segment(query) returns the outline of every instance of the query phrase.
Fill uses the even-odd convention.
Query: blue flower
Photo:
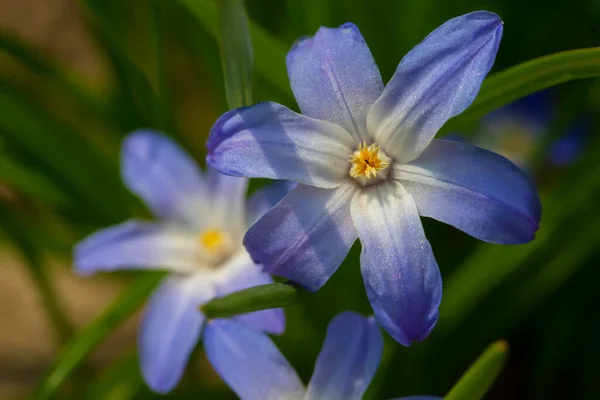
[[[489,114],[484,118],[472,142],[475,145],[499,153],[526,171],[530,169],[530,161],[535,149],[545,135],[549,133],[552,114],[552,108],[549,93],[544,91],[535,93],[508,105]]]
[[[275,103],[263,103],[226,112],[214,125],[207,143],[209,164],[228,175],[293,180],[300,184],[249,229],[243,241],[254,260],[263,264],[267,271],[293,280],[312,290],[318,290],[334,273],[357,238],[362,242],[361,269],[368,295],[378,321],[398,342],[407,345],[427,337],[437,321],[442,289],[440,272],[420,220],[419,215],[441,220],[483,241],[506,244],[524,243],[533,239],[540,219],[541,205],[535,188],[526,174],[502,156],[467,144],[433,139],[436,133],[448,119],[462,112],[474,99],[495,58],[504,25],[496,14],[480,11],[452,19],[434,31],[405,56],[385,89],[374,60],[357,27],[349,22],[336,29],[320,28],[314,37],[299,40],[287,54],[287,66],[292,88],[304,116]]]
[[[477,146],[499,153],[529,173],[533,172],[532,158],[538,146],[544,145],[543,141],[550,133],[554,109],[551,94],[547,91],[541,91],[528,96],[492,112],[483,118],[470,142]],[[583,118],[579,118],[566,129],[563,134],[549,143],[546,159],[547,165],[561,167],[573,163],[582,153],[590,127],[587,120]],[[446,136],[446,139],[466,141],[458,132]]]
[[[144,315],[138,342],[142,374],[148,385],[157,392],[166,393],[175,387],[184,371],[190,355],[200,337],[205,318],[197,307],[213,298],[249,287],[273,282],[271,277],[252,261],[242,244],[242,238],[246,229],[287,192],[283,183],[276,183],[254,194],[246,205],[245,198],[248,180],[224,175],[212,169],[203,173],[186,153],[166,137],[150,131],[136,131],[125,139],[122,150],[122,170],[123,180],[130,190],[144,200],[159,222],[132,220],[100,231],[85,239],[75,247],[74,262],[77,272],[82,274],[123,269],[164,269],[170,271],[153,294]],[[236,318],[256,328],[272,333],[282,333],[286,324],[282,309],[271,309],[243,315]]]
[[[318,356],[312,377],[307,388],[303,385],[296,372],[267,335],[240,324],[217,320],[210,321],[206,329],[207,356],[220,375],[242,400],[268,400],[272,399],[299,400],[360,400],[367,389],[379,365],[383,349],[383,341],[379,328],[372,317],[366,318],[353,312],[346,311],[335,317],[329,324],[324,344]],[[409,397],[402,400],[437,400],[442,398],[434,397]]]

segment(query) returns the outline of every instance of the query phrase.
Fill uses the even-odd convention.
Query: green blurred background
[[[61,349],[121,293],[130,293],[128,307],[146,297],[151,285],[133,292],[129,285],[142,273],[123,273],[81,278],[71,274],[70,248],[87,233],[133,216],[148,217],[146,209],[122,187],[118,166],[120,139],[133,128],[150,127],[167,131],[203,163],[205,139],[214,120],[227,109],[216,34],[217,14],[214,1],[204,0],[0,0],[0,327],[0,399],[26,398],[52,366]],[[452,228],[430,220],[423,221],[444,278],[444,293],[439,324],[428,340],[405,349],[387,337],[384,359],[366,397],[378,399],[414,394],[443,395],[484,348],[495,339],[506,338],[512,348],[509,362],[486,399],[600,399],[599,375],[600,297],[599,283],[600,201],[600,142],[596,134],[600,104],[600,81],[581,79],[552,89],[552,125],[534,148],[532,173],[541,192],[544,210],[538,238],[531,244],[513,247],[483,244]],[[600,2],[589,0],[562,2],[505,0],[501,1],[380,0],[246,0],[255,35],[255,100],[276,100],[296,109],[285,75],[284,54],[297,37],[313,34],[320,25],[335,26],[350,20],[359,26],[387,82],[403,55],[433,29],[449,18],[480,9],[495,11],[505,20],[505,31],[493,73],[544,54],[598,45],[600,38]],[[370,313],[358,267],[359,249],[357,245],[326,287],[302,304],[287,308],[288,332],[275,340],[304,380],[308,381],[330,317],[347,308]],[[138,312],[118,327],[101,345],[90,354],[77,348],[84,361],[62,382],[54,397],[63,399],[149,399],[158,397],[145,388],[140,378],[135,351]],[[235,398],[218,379],[199,348],[179,388],[167,398]],[[547,164],[543,155],[554,138],[582,117],[590,124],[584,151],[571,166],[558,168]],[[458,123],[453,126],[468,136],[474,123]]]

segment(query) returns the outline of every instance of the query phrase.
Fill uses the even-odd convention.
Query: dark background
[[[127,193],[120,182],[118,166],[120,139],[138,126],[166,130],[203,163],[205,137],[214,120],[227,109],[218,47],[209,24],[191,14],[181,1],[157,1],[154,11],[147,0],[1,0],[0,5],[0,228],[3,232],[0,261],[0,398],[24,398],[42,377],[61,347],[139,273],[121,273],[84,279],[71,276],[70,248],[86,234],[134,215],[148,216],[140,202]],[[545,206],[537,240],[524,246],[485,245],[446,225],[425,219],[424,226],[445,279],[440,321],[430,338],[407,349],[387,338],[383,361],[367,396],[376,399],[423,394],[444,395],[481,351],[494,340],[504,338],[510,343],[510,360],[486,399],[597,399],[600,350],[596,340],[600,335],[599,247],[600,243],[600,142],[596,134],[600,104],[600,82],[588,79],[557,86],[548,92],[552,105],[549,128],[535,144],[533,174]],[[498,13],[505,22],[504,35],[492,74],[541,55],[598,45],[600,37],[600,2],[579,0],[564,2],[505,0],[501,2],[416,0],[247,0],[247,6],[253,25],[262,27],[276,48],[287,50],[298,37],[313,34],[319,26],[336,26],[350,20],[359,26],[387,82],[403,55],[436,27],[451,18],[480,8]],[[346,308],[370,314],[358,266],[359,244],[320,293],[287,310],[287,333],[275,340],[305,382],[309,380],[329,319]],[[136,315],[79,368],[61,390],[59,398],[114,399],[155,398],[140,381],[135,352]],[[169,398],[229,398],[233,396],[215,375],[199,349],[180,387]],[[569,165],[557,167],[544,159],[551,142],[584,119],[587,133],[580,155]],[[289,89],[276,85],[263,68],[256,72],[255,100],[276,100],[296,109]],[[279,75],[285,70],[283,52],[257,52],[255,60]],[[467,138],[475,128],[472,123],[459,129]],[[163,93],[162,101],[152,97],[152,89]]]

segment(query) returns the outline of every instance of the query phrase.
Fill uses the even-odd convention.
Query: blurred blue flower
[[[550,133],[553,111],[552,101],[549,91],[541,91],[528,96],[493,112],[484,117],[470,142],[475,145],[501,154],[526,171],[530,171],[532,167],[532,157],[537,147],[541,145],[546,135]],[[586,134],[589,130],[586,121],[580,120],[575,123],[562,135],[550,143],[545,161],[551,166],[564,166],[574,162],[581,153],[585,142]],[[467,141],[463,136],[457,133],[446,135],[446,139],[462,141]]]
[[[402,345],[428,337],[438,318],[442,289],[440,272],[418,215],[440,220],[484,241],[507,244],[525,243],[533,239],[542,212],[539,197],[530,179],[516,166],[497,154],[464,143],[432,139],[448,119],[462,112],[474,99],[495,58],[504,25],[496,14],[480,11],[451,19],[433,32],[405,56],[385,89],[369,49],[356,26],[349,22],[336,29],[320,28],[314,37],[299,40],[287,55],[287,66],[292,88],[304,116],[275,103],[263,103],[226,112],[214,125],[207,143],[209,164],[229,175],[293,180],[301,183],[250,228],[243,241],[254,260],[264,265],[267,271],[293,280],[312,290],[318,290],[334,273],[357,238],[362,242],[361,268],[368,296],[378,322]]]
[[[531,157],[540,141],[549,130],[552,116],[552,107],[548,92],[544,91],[533,94],[499,109],[489,114],[484,118],[472,142],[475,145],[501,154],[523,169],[528,170]]]
[[[136,131],[124,140],[122,151],[122,173],[124,182],[131,191],[140,197],[159,220],[155,222],[132,220],[100,231],[85,239],[75,247],[74,262],[77,272],[82,274],[123,269],[146,269],[170,271],[153,294],[144,315],[138,342],[142,374],[150,388],[162,393],[172,390],[182,375],[190,355],[200,336],[205,317],[197,308],[212,298],[249,287],[273,282],[271,277],[252,261],[242,244],[242,237],[247,228],[282,197],[287,191],[284,183],[276,183],[254,194],[246,205],[247,179],[227,176],[211,169],[203,173],[191,158],[177,145],[165,136],[149,131]],[[271,333],[282,333],[285,326],[283,310],[271,309],[238,316],[238,320]]]
[[[265,400],[269,399],[304,400],[318,399],[337,400],[360,400],[367,389],[378,367],[383,350],[383,341],[379,328],[372,317],[367,318],[353,312],[346,311],[335,317],[329,324],[324,344],[318,356],[312,377],[307,387],[304,386],[296,372],[267,335],[239,324],[217,319],[209,322],[205,331],[207,355],[212,364],[226,382],[242,400]],[[442,398],[434,397],[409,397],[402,400],[437,400]]]

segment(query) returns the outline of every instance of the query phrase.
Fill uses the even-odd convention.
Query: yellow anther
[[[199,235],[199,240],[204,249],[210,252],[217,251],[221,247],[222,247],[226,240],[224,233],[219,230],[215,229],[210,229],[203,232]]]
[[[386,169],[390,164],[387,157],[380,155],[380,147],[375,144],[367,145],[365,141],[359,144],[357,151],[350,155],[349,161],[352,165],[349,173],[351,177],[355,178],[364,177],[368,179],[377,177],[378,171]]]

